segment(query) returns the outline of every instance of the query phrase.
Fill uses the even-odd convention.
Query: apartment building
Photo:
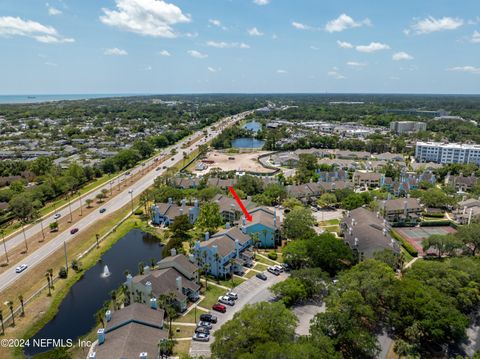
[[[415,158],[417,162],[431,162],[444,164],[459,163],[469,163],[480,164],[480,145],[470,144],[453,143],[431,142],[416,142]]]
[[[395,121],[390,123],[390,128],[391,132],[398,134],[402,134],[422,131],[426,131],[426,123],[424,122],[410,121]]]

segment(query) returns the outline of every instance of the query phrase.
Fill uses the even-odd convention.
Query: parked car
[[[256,277],[260,279],[265,281],[266,280],[269,278],[263,273],[259,273],[255,275],[257,276]]]
[[[210,330],[206,327],[202,326],[198,326],[197,328],[196,326],[195,333],[201,333],[209,335],[210,334]]]
[[[212,306],[212,309],[219,312],[224,313],[226,312],[226,306],[222,304],[217,303]]]
[[[286,263],[282,264],[283,267],[285,272],[291,271],[290,270],[290,266]]]
[[[199,327],[204,327],[210,330],[211,328],[212,330],[212,324],[210,322],[206,322],[200,321],[198,324]]]
[[[267,270],[269,270],[267,271],[277,276],[281,273],[274,267],[273,266],[269,266]]]
[[[75,228],[71,229],[70,233],[73,235],[74,234],[78,232],[80,230],[78,228]]]
[[[61,216],[61,214],[60,213],[56,213],[53,218],[56,219],[60,218]]]
[[[104,213],[106,210],[106,208],[101,208],[99,211],[99,213]]]
[[[284,270],[284,268],[280,265],[276,265],[272,266],[276,269],[278,270],[276,271],[283,272]]]
[[[28,265],[26,264],[21,264],[21,265],[16,267],[15,271],[16,273],[20,273],[24,271],[26,268],[27,270]]]
[[[226,297],[227,295],[230,299],[234,300],[237,300],[238,298],[238,294],[234,292],[230,291],[226,293]]]
[[[167,167],[168,166],[163,166],[162,169],[166,169]]]
[[[217,323],[217,317],[211,314],[201,314],[200,317],[200,321],[213,323]]]
[[[158,171],[162,168],[160,167],[158,167],[157,166],[156,171]]]
[[[191,338],[195,341],[209,342],[209,334],[201,333],[194,333],[193,337]]]
[[[231,306],[233,306],[235,303],[235,301],[227,296],[225,295],[226,296],[221,296],[218,298],[218,302],[224,304]]]

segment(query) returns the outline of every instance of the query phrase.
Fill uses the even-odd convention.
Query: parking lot
[[[268,300],[272,295],[268,288],[277,283],[282,281],[288,277],[288,273],[282,273],[278,276],[265,272],[268,279],[264,281],[254,277],[244,282],[232,290],[239,295],[234,306],[227,306],[227,313],[211,312],[218,317],[218,322],[214,324],[211,333],[210,341],[208,343],[192,341],[190,351],[190,355],[195,356],[211,356],[210,345],[214,340],[214,331],[221,327],[224,323],[233,318],[234,314],[242,309],[246,305]]]

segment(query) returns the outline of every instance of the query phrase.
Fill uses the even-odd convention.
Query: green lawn
[[[193,336],[194,330],[195,332],[195,327],[189,326],[183,326],[172,324],[172,329],[174,338],[184,338]],[[166,322],[165,323],[165,329],[168,329],[168,325],[169,325],[168,321]]]
[[[250,270],[252,271],[247,272],[244,277],[247,279],[249,279],[253,277],[257,274],[257,272]]]
[[[245,279],[241,279],[237,277],[234,277],[233,280],[233,286],[232,283],[232,279],[222,280],[220,280],[218,284],[231,288],[235,287],[239,285],[245,281]]]
[[[267,258],[262,257],[258,255],[256,257],[256,261],[267,265],[268,266],[275,265],[276,263]]]
[[[330,219],[332,220],[323,221],[319,221],[319,225],[322,226],[331,226],[340,224],[340,220],[338,219]]]
[[[197,305],[204,307],[204,308],[209,309],[215,304],[218,302],[218,297],[224,295],[227,291],[226,289],[220,288],[209,283],[208,285],[208,289],[203,293],[201,294],[205,296],[205,298]]]
[[[195,309],[193,309],[185,315],[179,317],[174,320],[175,322],[188,323],[195,323]],[[197,313],[197,322],[198,320],[200,315],[206,312],[199,308],[196,309]],[[219,294],[217,297],[218,298]]]
[[[253,268],[254,269],[261,271],[267,270],[268,266],[269,265],[267,265],[260,263],[257,262]]]
[[[183,355],[187,355],[189,353],[191,342],[191,340],[187,341],[187,340],[183,341],[177,341],[173,349],[173,353],[174,355],[182,357]]]

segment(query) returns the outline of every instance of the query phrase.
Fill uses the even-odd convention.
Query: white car
[[[234,292],[230,291],[226,293],[226,296],[233,300],[237,300],[238,298],[238,294]]]
[[[195,333],[192,338],[194,341],[198,341],[207,342],[209,341],[209,335],[204,333]]]
[[[20,273],[27,269],[28,265],[26,264],[21,264],[21,265],[16,267],[15,271],[16,273]]]
[[[283,272],[284,270],[283,266],[279,265],[274,265],[273,267],[279,271],[279,272]]]
[[[60,218],[61,216],[61,214],[60,213],[56,213],[53,218],[56,219]]]
[[[218,298],[218,302],[224,304],[232,306],[235,304],[234,300],[233,300],[227,296],[221,296]]]
[[[277,276],[281,273],[275,268],[276,267],[271,266],[267,268],[267,271]]]

